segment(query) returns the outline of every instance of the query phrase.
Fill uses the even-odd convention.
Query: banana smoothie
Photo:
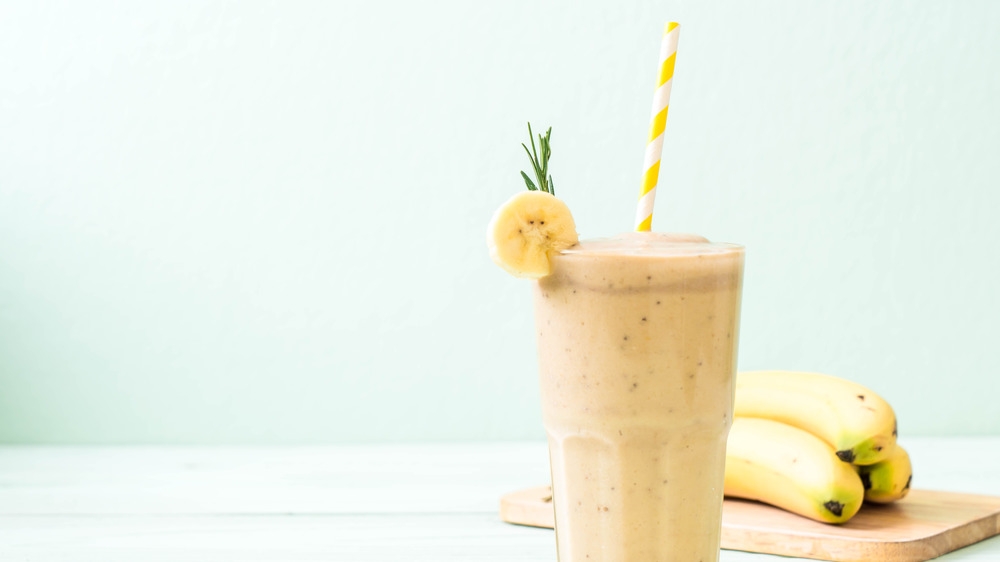
[[[743,248],[737,245],[712,243],[698,236],[642,232],[582,242],[551,256],[551,274],[538,280],[534,289],[543,417],[550,448],[558,555],[560,562],[624,562],[647,561],[710,562],[718,559],[726,440],[732,422],[734,382],[743,268]]]

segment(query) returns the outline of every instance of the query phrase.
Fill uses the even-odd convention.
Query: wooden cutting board
[[[1000,534],[1000,497],[912,489],[905,499],[889,505],[866,504],[851,520],[841,525],[824,524],[760,503],[735,499],[725,499],[723,513],[722,548],[727,549],[835,561],[917,562],[928,560],[993,536]],[[519,491],[503,496],[500,503],[500,517],[509,523],[552,528],[554,519],[550,488],[546,486]]]

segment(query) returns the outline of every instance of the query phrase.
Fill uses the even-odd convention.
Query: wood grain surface
[[[888,505],[866,504],[854,518],[842,525],[823,524],[758,502],[730,499],[724,501],[722,548],[726,549],[834,561],[918,562],[931,559],[990,537],[1000,534],[1000,497],[922,490],[912,490],[904,500]],[[519,491],[503,496],[500,505],[500,517],[509,523],[552,528],[553,520],[550,488],[543,486]]]

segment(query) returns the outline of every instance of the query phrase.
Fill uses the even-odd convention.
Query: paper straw
[[[636,231],[650,231],[655,196],[659,173],[664,131],[667,117],[679,32],[679,23],[671,22],[666,25],[660,51],[658,79],[653,101],[651,118],[643,168],[644,172],[636,217]]]

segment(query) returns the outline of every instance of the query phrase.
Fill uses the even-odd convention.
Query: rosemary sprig
[[[533,191],[543,191],[548,193],[554,195],[554,183],[550,174],[548,174],[548,162],[551,156],[551,151],[550,140],[552,128],[550,126],[544,136],[538,135],[538,145],[541,151],[541,158],[539,158],[535,143],[533,132],[529,121],[528,125],[529,131],[529,138],[531,142],[531,150],[529,151],[527,145],[521,144],[531,161],[538,184],[536,185],[525,172],[521,171],[521,175],[525,182],[527,189]]]

